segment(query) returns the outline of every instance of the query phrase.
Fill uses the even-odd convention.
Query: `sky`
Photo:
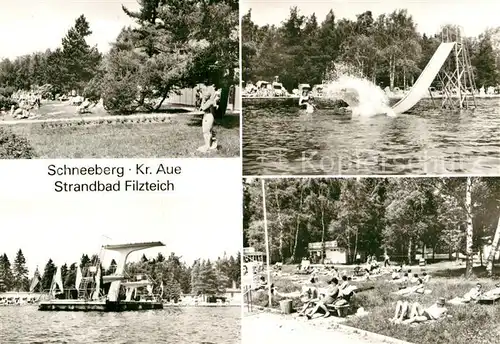
[[[223,192],[222,196],[209,194],[195,198],[191,196],[167,197],[163,195],[136,198],[104,197],[92,197],[69,201],[65,198],[41,199],[8,199],[0,202],[0,226],[2,234],[0,241],[0,254],[6,253],[12,265],[18,248],[21,248],[26,259],[30,277],[37,266],[42,274],[46,263],[50,257],[57,266],[79,261],[83,252],[89,255],[98,254],[102,245],[157,241],[163,242],[166,246],[158,249],[154,248],[136,252],[129,256],[129,261],[138,261],[143,253],[148,257],[155,257],[159,251],[167,257],[172,251],[177,255],[182,256],[181,260],[191,265],[195,259],[216,259],[224,254],[234,255],[241,250],[242,243],[241,220],[242,206],[240,202],[225,202],[229,195]],[[107,266],[114,256],[111,251],[106,251],[103,265]],[[241,191],[237,186],[231,199],[241,199]]]
[[[370,10],[376,18],[383,13],[389,13],[397,9],[407,9],[412,16],[417,25],[417,31],[431,35],[436,33],[443,24],[453,24],[462,26],[465,36],[477,36],[487,28],[500,26],[499,14],[500,10],[500,1],[496,0],[365,0],[303,0],[299,1],[271,0],[245,0],[240,3],[240,13],[245,14],[252,8],[252,21],[258,25],[273,24],[278,25],[288,17],[290,7],[297,6],[301,14],[310,15],[315,12],[319,22],[323,21],[331,8],[337,18],[356,19],[356,15]]]
[[[87,41],[91,45],[97,44],[99,50],[106,53],[109,49],[109,43],[114,41],[123,27],[133,24],[133,20],[122,11],[122,4],[128,8],[134,10],[138,8],[137,0],[0,0],[0,58],[10,58],[39,51],[44,51],[49,48],[54,49],[60,46],[62,38],[73,25],[77,17],[84,13],[89,23],[92,34]]]

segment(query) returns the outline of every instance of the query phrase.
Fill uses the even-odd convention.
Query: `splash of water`
[[[368,117],[383,114],[392,117],[396,115],[389,105],[389,100],[385,92],[379,87],[361,75],[361,73],[354,71],[343,65],[336,65],[336,72],[332,75],[332,80],[324,83],[323,91],[325,96],[334,99],[341,99],[349,105],[349,108],[355,116]]]

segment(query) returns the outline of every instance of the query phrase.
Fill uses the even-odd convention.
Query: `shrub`
[[[12,99],[11,98],[0,95],[0,109],[2,109],[9,110],[13,104],[16,108],[18,105],[18,103]]]
[[[0,87],[0,96],[2,96],[8,98],[12,96],[12,95],[15,91],[16,90],[12,87],[6,86],[8,87]]]
[[[112,114],[131,114],[137,107],[136,99],[137,91],[137,85],[131,80],[125,78],[121,80],[105,80],[103,83],[103,102],[104,108]]]
[[[32,159],[35,155],[34,149],[33,149],[28,140],[22,137],[18,136],[11,131],[7,129],[0,127],[0,158],[5,159]]]
[[[88,83],[84,89],[83,93],[83,97],[87,98],[89,101],[93,102],[97,102],[100,100],[101,96],[102,85],[101,84],[101,76],[99,76],[94,78]]]

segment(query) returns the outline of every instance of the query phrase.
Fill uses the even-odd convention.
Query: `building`
[[[338,246],[337,241],[324,241],[325,257],[325,263],[336,264],[346,264],[348,261],[347,250]],[[311,263],[316,264],[322,263],[323,243],[319,242],[309,243],[308,246],[309,260],[310,258]]]
[[[256,251],[255,248],[251,247],[246,247],[248,248],[243,248],[243,258],[245,263],[253,262],[257,262],[261,264],[264,264],[266,260],[266,256],[265,253]]]

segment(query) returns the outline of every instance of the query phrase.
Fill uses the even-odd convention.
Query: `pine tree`
[[[7,255],[3,254],[4,255],[0,255],[0,291],[9,291],[12,289],[13,285],[13,279],[11,267],[10,262]]]
[[[16,255],[13,268],[13,288],[17,291],[25,291],[29,288],[28,283],[28,270],[26,266],[26,261],[21,249],[19,249]]]
[[[201,265],[199,260],[196,260],[193,265],[192,269],[191,270],[191,292],[196,295],[200,295],[202,293],[203,287],[202,282],[200,278],[200,275]]]
[[[101,56],[96,47],[91,47],[87,44],[86,39],[92,32],[89,24],[85,16],[82,15],[76,19],[75,24],[68,32],[62,40],[62,56],[65,80],[64,80],[67,91],[74,89],[82,92],[84,87],[94,76],[101,60]]]
[[[178,301],[180,297],[182,292],[181,287],[178,281],[174,278],[173,274],[169,274],[169,276],[164,286],[164,293],[163,297],[169,301],[173,301],[176,302]]]
[[[217,274],[215,269],[213,265],[210,260],[203,263],[200,270],[200,274],[199,278],[202,284],[201,291],[202,294],[212,296],[218,294],[219,290],[219,282]]]
[[[72,263],[69,268],[69,269],[63,278],[63,282],[65,290],[66,289],[70,289],[75,288],[76,279],[77,271],[77,265],[76,263]]]
[[[42,289],[42,291],[45,291],[50,290],[51,285],[53,277],[56,272],[57,269],[52,260],[53,259],[49,259],[44,269],[44,273],[43,274],[41,283]]]
[[[1,272],[0,278],[2,281],[3,286],[7,292],[8,291],[13,290],[14,286],[15,287],[14,283],[14,279],[12,271],[10,262],[8,256],[5,254],[1,257],[0,262],[1,269],[0,274]]]
[[[61,266],[61,276],[63,283],[64,286],[64,283],[67,277],[69,272],[68,269],[67,265],[66,263]]]
[[[80,268],[82,268],[87,267],[90,263],[91,261],[87,254],[83,254],[80,261]]]

